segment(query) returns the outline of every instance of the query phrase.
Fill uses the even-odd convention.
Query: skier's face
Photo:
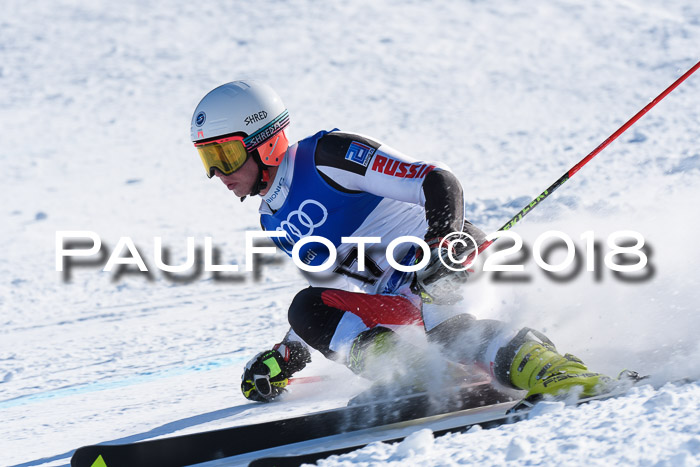
[[[227,175],[224,174],[217,169],[215,169],[215,175],[239,198],[250,194],[258,176],[258,167],[252,157],[248,157],[247,161],[236,171],[231,174]]]

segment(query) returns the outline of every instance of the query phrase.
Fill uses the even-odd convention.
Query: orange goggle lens
[[[214,177],[214,169],[220,170],[223,174],[228,175],[241,168],[246,161],[248,156],[242,137],[230,137],[204,143],[195,143],[195,146],[204,165],[208,178]]]

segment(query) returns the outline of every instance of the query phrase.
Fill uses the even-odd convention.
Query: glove
[[[304,368],[310,360],[309,350],[300,342],[289,342],[275,345],[272,350],[259,353],[247,363],[242,377],[241,388],[242,393],[247,399],[260,402],[269,402],[284,392],[291,375]]]
[[[455,236],[450,240],[440,238],[426,239],[426,242],[430,248],[430,258],[427,266],[416,272],[415,285],[424,302],[445,305],[456,303],[464,298],[457,291],[467,281],[469,274],[461,261],[465,261],[470,251],[474,249],[474,241],[466,234]],[[419,249],[416,256],[416,264],[422,260],[423,250]],[[446,265],[458,270],[449,269]]]

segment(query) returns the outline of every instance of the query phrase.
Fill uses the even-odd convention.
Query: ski
[[[178,466],[195,464],[345,433],[463,410],[467,408],[482,407],[512,401],[511,397],[495,389],[488,383],[476,383],[436,396],[430,393],[417,393],[410,395],[354,404],[344,407],[291,418],[134,443],[113,445],[105,444],[87,446],[77,449],[71,459],[71,467],[155,466]]]
[[[391,426],[386,426],[384,437],[380,432],[370,440],[351,445],[289,455],[275,456],[265,456],[252,459],[248,465],[252,467],[269,467],[296,466],[306,463],[315,463],[319,460],[335,455],[345,454],[362,448],[373,442],[395,443],[404,440],[409,434],[422,426],[429,427],[433,426],[433,436],[438,437],[450,433],[463,432],[477,425],[484,429],[492,428],[526,419],[535,406],[531,404],[524,404],[520,401],[515,403],[499,404],[497,410],[491,411],[483,411],[483,409],[467,409],[449,414],[449,418],[436,416],[413,420],[409,432],[397,436]],[[580,399],[575,402],[576,406],[596,401],[600,401],[624,395],[628,392],[629,387],[626,389]],[[514,410],[517,405],[519,409]],[[398,429],[400,424],[396,424]]]

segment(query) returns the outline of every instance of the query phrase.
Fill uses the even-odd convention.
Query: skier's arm
[[[445,237],[450,232],[461,231],[464,220],[463,193],[460,182],[445,165],[440,163],[414,160],[397,150],[362,136],[350,133],[332,132],[320,139],[316,148],[315,163],[319,172],[327,183],[339,190],[350,193],[366,192],[385,198],[394,199],[424,206],[429,228],[425,238],[429,239]]]
[[[434,170],[427,175],[422,185],[425,201],[424,205],[429,228],[425,236],[426,239],[441,238],[452,232],[461,231],[464,223],[464,207],[462,186],[454,174],[446,170]]]

